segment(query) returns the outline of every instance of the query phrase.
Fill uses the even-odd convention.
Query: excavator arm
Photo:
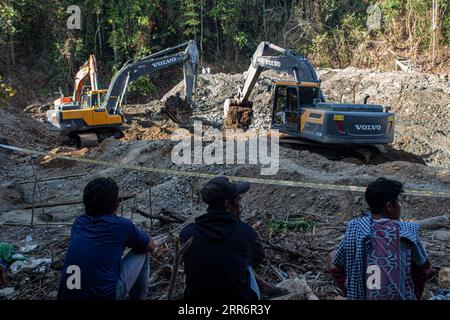
[[[90,78],[91,90],[98,90],[97,70],[95,57],[94,55],[90,55],[88,60],[80,69],[77,73],[75,77],[74,90],[72,100],[79,103],[82,89],[88,77]]]
[[[236,98],[238,105],[247,105],[249,97],[263,69],[270,69],[289,74],[290,74],[296,82],[319,82],[315,71],[308,59],[290,50],[282,48],[268,42],[261,42],[258,46],[252,58],[251,63],[247,72],[244,85],[241,91],[240,89]],[[270,49],[281,54],[277,56],[268,56],[267,54]]]
[[[111,114],[116,114],[120,113],[120,108],[128,86],[131,82],[142,76],[148,75],[178,63],[183,63],[185,92],[185,97],[189,102],[192,98],[192,94],[196,75],[197,75],[197,66],[199,58],[198,50],[195,41],[191,40],[187,42],[174,47],[168,48],[143,58],[135,62],[127,64],[117,73],[111,82],[102,106]],[[184,52],[172,53],[174,51],[186,45]]]

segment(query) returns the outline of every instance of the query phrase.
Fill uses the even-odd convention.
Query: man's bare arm
[[[336,254],[336,250],[332,250],[327,257],[327,262],[329,270],[339,288],[345,293],[346,293],[345,282],[345,270],[342,266],[336,265],[333,264],[333,261]]]
[[[153,239],[150,239],[150,240],[147,246],[145,251],[148,252],[152,253],[153,252],[154,252],[156,247],[155,243]]]

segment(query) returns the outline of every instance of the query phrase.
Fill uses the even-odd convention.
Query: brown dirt
[[[224,127],[228,129],[244,129],[244,130],[248,129],[251,123],[252,119],[252,107],[247,107],[236,105],[230,105],[228,111],[227,116],[224,122]]]

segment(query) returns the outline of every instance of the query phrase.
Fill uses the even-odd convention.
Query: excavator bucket
[[[239,101],[234,99],[226,99],[224,105],[224,128],[229,129],[242,129],[247,130],[251,124],[253,113],[252,104],[249,100],[246,104],[239,103]]]
[[[184,99],[178,94],[171,96],[164,100],[164,111],[172,121],[183,125],[189,122],[193,114],[193,110],[191,105],[187,98]]]

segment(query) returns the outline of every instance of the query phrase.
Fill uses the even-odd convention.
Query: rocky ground
[[[26,255],[35,258],[50,258],[53,262],[45,272],[21,272],[9,275],[7,284],[0,287],[11,287],[15,290],[6,298],[13,299],[54,299],[58,276],[73,219],[82,213],[81,204],[39,208],[34,208],[34,227],[29,227],[32,210],[23,208],[32,203],[37,205],[64,200],[79,200],[84,186],[94,176],[109,176],[116,180],[124,193],[133,194],[132,198],[123,202],[120,213],[130,218],[161,240],[162,245],[154,257],[154,273],[151,280],[154,299],[165,298],[176,242],[174,238],[183,222],[203,212],[205,208],[197,193],[207,178],[136,171],[128,169],[0,151],[1,202],[0,207],[0,239],[22,247],[28,234],[39,247]],[[363,186],[381,176],[401,180],[407,189],[423,189],[449,192],[449,96],[450,86],[448,80],[425,74],[393,72],[379,73],[349,68],[344,70],[319,70],[326,98],[333,101],[360,102],[367,95],[371,96],[369,102],[392,106],[398,120],[395,141],[390,151],[391,158],[375,163],[366,163],[350,157],[336,160],[325,151],[280,146],[280,170],[270,179]],[[212,74],[199,76],[194,110],[189,110],[175,95],[182,92],[181,84],[174,87],[163,99],[144,105],[129,105],[125,107],[126,119],[125,137],[119,140],[107,139],[97,147],[79,150],[72,146],[61,144],[64,139],[48,130],[40,121],[48,106],[32,105],[22,112],[0,108],[0,142],[59,154],[131,165],[191,172],[260,178],[260,166],[247,164],[233,165],[174,165],[170,155],[176,142],[169,140],[174,129],[192,129],[194,121],[200,120],[205,127],[221,128],[223,121],[223,101],[233,96],[243,81],[243,75]],[[326,253],[337,245],[348,220],[359,215],[366,209],[363,194],[348,191],[324,190],[253,183],[250,192],[243,198],[243,219],[253,225],[265,241],[268,257],[257,272],[267,279],[277,283],[289,277],[304,277],[320,299],[334,299],[340,295],[325,267]],[[450,213],[450,198],[408,196],[402,198],[404,219],[417,220]],[[252,94],[255,118],[251,126],[255,128],[269,128],[271,93],[266,90],[276,75],[265,71]],[[432,230],[424,230],[422,235],[436,273],[440,267],[450,266],[450,240]],[[438,287],[436,274],[425,292],[429,298]],[[306,229],[283,228],[290,223],[298,223],[300,218]],[[157,219],[150,219],[134,209],[139,208],[149,213],[151,208]],[[34,175],[42,179],[65,176],[61,179],[42,181],[34,186]],[[183,281],[180,275],[176,298],[180,297]]]

